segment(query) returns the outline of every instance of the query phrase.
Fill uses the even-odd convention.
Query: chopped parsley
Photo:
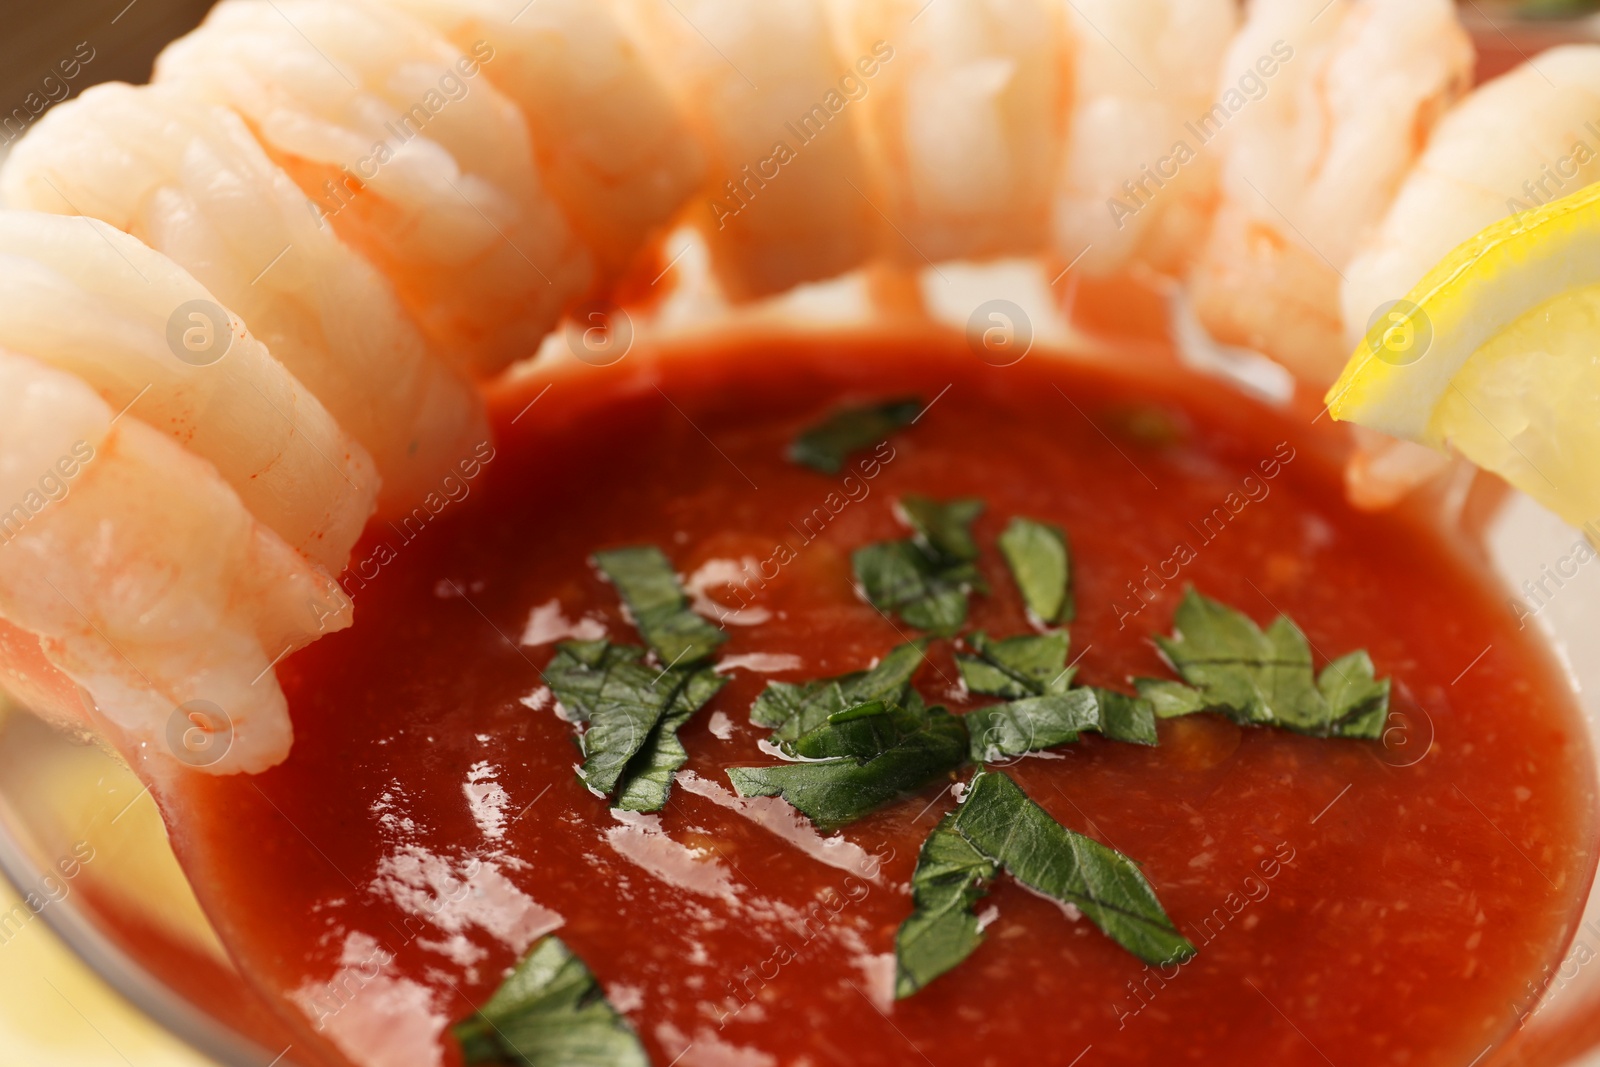
[[[1302,631],[1286,616],[1280,616],[1263,631],[1246,615],[1189,589],[1175,614],[1173,636],[1156,639],[1166,659],[1186,682],[1141,679],[1135,684],[1161,717],[1169,718],[1206,711],[1223,713],[1243,725],[1270,725],[1313,736],[1370,739],[1380,738],[1387,718],[1390,682],[1376,678],[1370,656],[1361,650],[1330,662],[1319,675],[1313,673],[1311,649]]]
[[[651,812],[663,806],[673,773],[687,759],[676,730],[720,689],[725,680],[707,668],[673,668],[661,671],[647,665],[645,648],[599,640],[562,642],[544,673],[545,682],[575,720],[589,725],[578,741],[585,758],[578,775],[590,789],[608,796],[620,790],[619,806]]]
[[[923,408],[923,402],[916,398],[906,398],[882,404],[844,409],[835,412],[823,422],[803,432],[791,445],[788,454],[792,461],[822,473],[835,474],[841,470],[851,454],[882,441],[915,420]]]
[[[873,701],[902,704],[908,699],[913,675],[924,660],[926,641],[916,641],[892,649],[872,670],[798,684],[771,682],[750,708],[751,723],[775,729],[772,741],[781,746],[789,746],[801,736],[823,724],[833,715]]]
[[[956,653],[956,661],[964,683],[970,692],[1012,699],[1066,692],[1075,671],[1066,664],[1070,641],[1065,631],[1038,635],[1023,635],[997,640],[991,639],[982,631],[965,638],[973,654]]]
[[[589,968],[556,936],[541,938],[505,979],[493,995],[474,1015],[452,1027],[465,1064],[511,1064],[523,1067],[649,1067],[649,1058],[629,1023],[609,1004]]]
[[[1071,622],[1075,615],[1075,603],[1071,589],[1072,570],[1070,549],[1064,532],[1058,527],[1022,517],[1014,517],[997,540],[1030,615],[1043,624],[1050,625]]]
[[[976,709],[965,715],[971,739],[971,758],[976,762],[990,762],[1077,741],[1081,731],[1096,731],[1110,740],[1153,746],[1157,743],[1154,711],[1149,701],[1102,689],[1086,687],[1042,696],[1026,698]]]
[[[996,864],[956,829],[954,812],[944,817],[922,844],[911,885],[915,910],[901,925],[896,937],[896,998],[907,998],[969,956],[984,938],[973,907],[986,893],[997,872]]]
[[[695,663],[710,656],[728,637],[725,632],[693,611],[670,562],[662,551],[654,546],[638,546],[597,552],[593,561],[615,586],[625,603],[640,634],[667,666]]]
[[[970,527],[983,510],[982,501],[964,499],[941,503],[913,494],[900,501],[899,515],[914,532],[910,540],[873,543],[856,550],[851,557],[856,578],[867,600],[882,611],[896,614],[911,626],[943,635],[955,634],[966,621],[969,592],[988,590],[975,564],[978,552]]]
[[[743,796],[780,796],[824,830],[850,823],[888,802],[918,790],[960,766],[966,760],[969,744],[966,726],[961,717],[950,715],[942,706],[922,710],[904,709],[919,718],[916,728],[906,732],[900,722],[888,728],[899,736],[886,747],[869,756],[870,747],[857,748],[856,754],[805,762],[728,768],[727,775],[736,792]],[[834,731],[854,725],[848,720],[824,725]]]
[[[1121,946],[1148,963],[1159,964],[1188,959],[1197,951],[1168,918],[1147,880],[1128,857],[1060,825],[1002,772],[984,771],[975,776],[960,809],[944,818],[924,843],[912,881],[915,910],[903,923],[896,938],[897,997],[908,997],[963,961],[981,943],[982,935],[973,908],[1000,869],[1041,894],[1074,906]]]
[[[1069,646],[1065,632],[1018,636],[995,641],[980,631],[966,639],[975,654],[957,654],[957,663],[966,687],[972,692],[1007,698],[1009,702],[976,709],[965,714],[971,737],[971,759],[984,763],[1074,742],[1082,731],[1095,731],[1112,740],[1149,745],[1156,744],[1155,713],[1149,701],[1098,688],[1069,688],[1074,671],[1065,664]]]

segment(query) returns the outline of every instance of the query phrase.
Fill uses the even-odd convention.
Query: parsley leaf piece
[[[881,441],[908,425],[920,414],[923,404],[919,398],[907,398],[877,405],[843,409],[835,412],[825,421],[803,432],[790,446],[788,456],[794,462],[826,474],[838,474],[851,454]]]
[[[867,759],[847,756],[813,762],[727,768],[727,774],[736,792],[742,796],[780,796],[826,831],[854,821],[883,804],[918,789],[960,765],[965,760],[968,747],[967,730],[962,720],[941,708],[928,709],[926,725],[879,754]]]
[[[1082,731],[1095,728],[1098,724],[1099,707],[1093,691],[1086,689],[1075,689],[1064,693],[1023,699],[975,709],[965,715],[971,740],[970,755],[974,762],[987,762],[1075,742]]]
[[[656,670],[645,663],[646,651],[643,647],[600,642],[560,642],[555,656],[543,672],[546,683],[575,720],[590,724],[578,741],[585,759],[578,776],[592,789],[609,796],[624,778],[651,770],[658,761],[664,767],[676,742],[676,729],[722,686],[722,679],[707,670]],[[667,716],[678,719],[670,728],[671,743],[657,727]],[[642,750],[648,750],[646,767],[630,767]],[[692,704],[679,718],[675,710]]]
[[[1331,662],[1318,676],[1318,688],[1330,706],[1333,734],[1340,737],[1370,739],[1380,739],[1387,721],[1390,680],[1376,680],[1374,666],[1367,651],[1359,650]]]
[[[926,640],[920,640],[900,645],[890,651],[870,670],[799,684],[772,681],[751,706],[750,717],[753,724],[777,729],[772,739],[777,744],[790,743],[827,722],[830,716],[858,705],[877,701],[903,705],[910,699],[912,678],[925,658]]]
[[[514,1064],[523,1067],[649,1067],[649,1059],[631,1025],[610,1005],[589,968],[556,936],[541,938],[476,1014],[451,1027],[466,1064]]]
[[[1097,732],[1110,740],[1152,746],[1158,745],[1154,708],[1149,700],[1098,687],[1091,687],[1099,705],[1099,721]]]
[[[975,569],[968,565],[945,569],[931,560],[912,540],[870,544],[856,550],[851,557],[856,577],[869,602],[884,612],[897,614],[909,625],[943,635],[954,634],[965,622],[968,606],[968,592],[978,581]]]
[[[987,762],[1075,742],[1082,731],[1095,731],[1112,740],[1153,746],[1157,743],[1154,712],[1148,701],[1103,689],[1086,687],[974,709],[965,715],[971,739],[971,758],[976,762]]]
[[[823,759],[841,756],[870,758],[889,750],[905,738],[927,726],[929,717],[918,695],[909,707],[875,700],[832,713],[825,722],[783,746],[790,754],[807,759]]]
[[[941,564],[970,563],[978,558],[979,550],[971,532],[971,526],[984,510],[984,502],[973,498],[964,498],[942,503],[918,494],[910,494],[900,500],[898,506],[900,516],[913,531],[913,540],[934,561]]]
[[[1180,717],[1210,710],[1203,696],[1199,691],[1180,682],[1166,679],[1138,678],[1133,682],[1140,697],[1150,702],[1157,717],[1164,719]]]
[[[915,910],[901,925],[896,936],[896,999],[902,999],[916,993],[934,979],[955,967],[974,951],[984,938],[973,910],[998,872],[995,864],[956,829],[954,813],[943,818],[922,845],[911,883]]]
[[[998,539],[998,544],[1031,615],[1046,625],[1071,622],[1075,616],[1075,602],[1071,587],[1072,566],[1070,549],[1065,534],[1059,527],[1019,516],[1013,518]]]
[[[1064,692],[1068,689],[1075,670],[1066,666],[1070,638],[1064,631],[1038,635],[1024,635],[998,640],[991,639],[981,631],[965,639],[976,655],[956,654],[956,661],[966,687],[971,692],[1014,699]]]
[[[670,704],[651,731],[641,749],[628,764],[620,781],[614,806],[621,809],[644,812],[657,812],[665,806],[676,771],[687,762],[688,754],[678,736],[679,729],[721,689],[727,680],[707,667],[689,672],[673,696]]]
[[[1186,959],[1195,954],[1195,946],[1182,936],[1163,910],[1150,884],[1127,856],[1061,826],[1003,773],[986,771],[974,777],[965,800],[954,819],[954,827],[981,853],[991,857],[1017,880],[1053,899],[1073,904],[1112,939],[1147,963],[1157,964]]]
[[[1192,712],[1183,709],[1219,711],[1246,725],[1272,725],[1317,737],[1379,738],[1388,713],[1389,680],[1376,680],[1370,658],[1362,651],[1331,662],[1319,676],[1313,675],[1310,645],[1288,616],[1279,616],[1264,632],[1245,614],[1189,590],[1176,612],[1173,637],[1156,639],[1168,661],[1196,692],[1191,696],[1182,694],[1170,683],[1158,689],[1166,717]]]
[[[667,666],[690,664],[709,657],[728,637],[725,632],[693,611],[670,562],[658,547],[646,545],[597,552],[593,557],[595,563],[615,586],[630,610],[638,631]]]

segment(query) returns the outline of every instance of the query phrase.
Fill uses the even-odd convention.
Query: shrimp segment
[[[1311,383],[1331,383],[1347,353],[1337,294],[1344,269],[1379,220],[1435,122],[1470,83],[1474,50],[1450,0],[1336,0],[1323,11],[1326,0],[1255,0],[1223,64],[1219,94],[1226,112],[1218,140],[1223,152],[1222,199],[1206,249],[1192,277],[1196,309],[1214,336],[1265,351]],[[1264,56],[1276,62],[1269,80],[1256,65]],[[1241,79],[1259,74],[1249,86]]]
[[[875,74],[850,73],[864,116],[876,172],[875,191],[894,228],[885,235],[891,256],[919,266],[924,260],[971,259],[1030,254],[1043,248],[1066,116],[1065,39],[1060,5],[1042,0],[841,0],[833,5],[848,54],[872,57]]]
[[[1072,110],[1053,210],[1053,242],[1056,253],[1092,275],[1110,275],[1137,261],[1165,273],[1178,274],[1195,255],[1214,211],[1219,159],[1196,132],[1215,99],[1217,74],[1237,21],[1235,0],[1075,0],[1064,18],[1073,56]]]
[[[9,510],[0,515],[0,616],[38,636],[46,659],[90,693],[99,711],[148,755],[168,753],[213,773],[258,772],[283,759],[293,738],[285,701],[270,668],[278,657],[350,622],[350,601],[330,578],[255,520],[212,466],[129,414],[120,416],[82,381],[25,357],[0,351],[0,499]],[[215,705],[231,725],[231,746],[200,758],[171,746],[172,720],[180,706],[197,699]],[[180,717],[178,737],[189,727]]]
[[[481,72],[498,57],[489,42],[463,56],[427,26],[398,11],[355,0],[327,4],[316,0],[223,0],[197,30],[169,45],[156,62],[155,81],[234,108],[311,200],[310,209],[384,273],[435,345],[472,377],[486,377],[531,354],[567,306],[590,292],[594,267],[536,172],[524,116]]]
[[[118,410],[135,407],[139,416],[215,466],[257,518],[311,560],[337,572],[372,512],[378,479],[366,450],[343,432],[319,402],[196,280],[171,261],[103,221],[7,210],[0,217],[0,345],[76,374]]]
[[[706,185],[690,203],[687,216],[709,243],[715,275],[730,299],[744,301],[782,292],[797,284],[833,277],[859,266],[876,247],[881,219],[867,197],[867,169],[859,144],[859,105],[850,104],[840,88],[841,79],[856,72],[855,59],[837,56],[818,0],[699,0],[623,0],[619,11],[668,81],[706,156]]]
[[[668,94],[603,0],[542,0],[530,5],[492,0],[384,0],[431,25],[465,53],[483,41],[494,49],[495,59],[482,67],[482,75],[518,105],[528,124],[540,172],[607,279],[626,269],[650,236],[669,221],[705,177],[699,149]]]
[[[1369,317],[1385,303],[1404,297],[1440,258],[1485,227],[1506,216],[1568,194],[1600,179],[1600,45],[1575,45],[1551,49],[1501,77],[1482,85],[1443,118],[1379,225],[1348,268],[1342,298],[1346,342],[1351,345],[1367,332]]]
[[[384,514],[403,513],[420,500],[487,431],[480,396],[430,349],[381,275],[317,221],[289,177],[270,161],[239,118],[226,109],[191,100],[168,86],[99,85],[50,111],[13,150],[0,173],[0,188],[9,206],[101,218],[177,261],[249,325],[255,336],[326,406],[339,425],[370,452],[383,479],[379,507]]]

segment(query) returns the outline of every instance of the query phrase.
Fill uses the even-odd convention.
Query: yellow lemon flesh
[[[1380,314],[1326,398],[1331,415],[1438,448],[1451,447],[1482,468],[1495,472],[1576,526],[1600,519],[1600,186],[1596,185],[1490,226],[1446,256],[1402,301]]]

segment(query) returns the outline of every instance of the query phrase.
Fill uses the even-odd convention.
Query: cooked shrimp
[[[589,292],[594,278],[593,264],[539,178],[522,113],[481,74],[498,56],[489,42],[464,56],[427,26],[398,11],[355,0],[324,4],[315,0],[223,0],[197,30],[170,45],[156,60],[156,82],[227,105],[242,114],[269,153],[311,199],[310,209],[384,273],[437,347],[470,374],[485,377],[534,352],[565,307]]]
[[[836,276],[860,265],[876,247],[881,218],[867,198],[868,179],[859,141],[860,108],[843,79],[862,76],[855,57],[838,56],[818,0],[674,0],[621,0],[630,28],[665,76],[707,157],[707,184],[690,202],[686,214],[709,243],[715,275],[729,298],[747,300],[782,292],[797,284]],[[881,64],[888,53],[860,58]]]
[[[1437,119],[1470,82],[1473,48],[1450,0],[1335,0],[1323,10],[1327,0],[1257,0],[1223,62],[1218,106],[1207,115],[1223,156],[1222,197],[1209,242],[1192,277],[1197,311],[1218,339],[1260,349],[1315,385],[1331,382],[1347,353],[1337,294],[1342,273],[1365,238],[1373,232]]]
[[[24,357],[0,352],[0,508],[0,616],[36,635],[47,659],[91,694],[99,712],[146,756],[170,755],[215,773],[259,772],[287,755],[292,733],[285,701],[270,668],[278,657],[350,622],[350,602],[333,581],[253,518],[212,466],[130,414],[121,414],[73,376]],[[203,727],[231,726],[231,746],[221,737],[200,738],[213,747],[172,745],[193,728],[182,706],[202,700],[220,710]]]
[[[874,197],[894,226],[885,235],[887,251],[895,258],[920,267],[924,260],[971,259],[1035,253],[1045,247],[1051,197],[1066,119],[1065,35],[1060,4],[1042,0],[840,0],[833,5],[846,43],[840,54],[864,57],[868,65],[857,71],[843,65],[851,96],[858,94],[874,168]]]
[[[481,399],[470,384],[455,375],[429,346],[379,274],[316,220],[288,176],[269,160],[237,116],[223,108],[191,100],[167,86],[134,87],[116,83],[97,86],[52,110],[19,142],[0,171],[0,188],[9,206],[98,217],[171,257],[249,325],[253,333],[328,409],[341,427],[368,449],[382,477],[380,507],[386,515],[408,512],[486,432]]]
[[[540,0],[532,4],[499,0],[384,0],[433,25],[464,54],[483,42],[494,49],[495,59],[483,65],[481,75],[517,104],[528,124],[542,177],[608,279],[626,268],[653,233],[670,221],[703,178],[704,160],[666,90],[603,0]]]
[[[1066,261],[1080,261],[1085,272],[1101,275],[1116,273],[1135,261],[1174,275],[1195,256],[1215,206],[1218,160],[1188,125],[1202,120],[1215,100],[1217,74],[1237,21],[1235,0],[1079,0],[1069,6],[1065,24],[1072,41],[1072,109],[1054,206],[1053,242],[1056,253]]]
[[[91,219],[4,210],[0,222],[0,346],[76,374],[117,410],[128,408],[214,466],[256,518],[312,561],[338,572],[373,508],[378,479],[365,449],[342,432],[326,410],[207,289],[170,260],[108,224]]]
[[[1404,297],[1440,258],[1492,222],[1572,192],[1600,178],[1600,45],[1557,47],[1477,89],[1443,118],[1382,220],[1349,265],[1342,295],[1346,347],[1354,344],[1367,331],[1370,318],[1384,304]]]

